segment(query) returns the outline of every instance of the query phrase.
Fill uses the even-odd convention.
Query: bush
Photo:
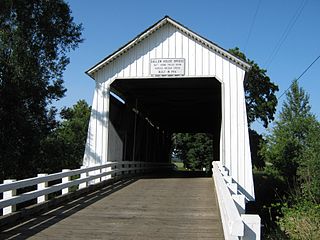
[[[291,239],[308,240],[316,240],[320,239],[320,205],[308,200],[303,200],[290,207],[286,205],[282,208],[283,216],[278,222],[280,226],[281,230],[283,230]]]

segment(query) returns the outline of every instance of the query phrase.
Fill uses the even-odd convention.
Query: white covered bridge
[[[243,83],[250,66],[227,51],[166,16],[127,44],[88,70],[87,74],[95,80],[96,84],[82,169],[61,172],[59,176],[64,178],[80,173],[81,177],[74,183],[79,185],[80,190],[89,185],[100,184],[130,173],[170,168],[171,134],[178,132],[204,132],[212,134],[214,143],[213,178],[209,183],[189,182],[189,188],[180,194],[175,194],[184,183],[172,186],[172,182],[155,182],[144,178],[145,185],[141,185],[146,201],[151,191],[153,196],[165,192],[165,196],[158,196],[157,200],[149,200],[149,204],[158,209],[163,200],[170,209],[170,197],[187,202],[188,196],[184,194],[188,191],[192,192],[193,186],[205,190],[196,193],[183,211],[192,210],[195,203],[201,217],[201,198],[205,199],[209,195],[218,200],[218,206],[213,215],[217,217],[214,221],[202,225],[217,225],[212,227],[223,233],[225,239],[260,239],[260,220],[258,216],[245,214],[246,202],[254,200],[254,191],[244,90]],[[215,234],[208,229],[191,234],[189,239],[201,238],[206,231],[208,239]],[[187,222],[184,227],[176,228],[173,232],[191,230]],[[14,203],[9,195],[3,204],[6,208]],[[68,178],[59,189],[65,189],[73,184]],[[155,238],[160,231],[150,232],[153,228],[145,230]],[[2,184],[0,190],[10,192],[8,185]],[[45,177],[40,178],[36,184],[47,181]],[[135,207],[139,209],[139,199],[135,200]],[[39,189],[38,196],[45,194]],[[210,188],[210,184],[214,184],[215,188]],[[187,239],[184,235],[175,235]],[[165,234],[160,237],[171,237]],[[182,223],[183,214],[179,218]],[[174,192],[168,193],[169,188]],[[127,206],[133,202],[126,202]],[[176,209],[180,209],[177,202]],[[188,178],[183,181],[192,181]],[[129,212],[123,214],[130,216]]]

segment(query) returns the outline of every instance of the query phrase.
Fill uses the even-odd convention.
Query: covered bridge
[[[106,163],[110,161],[137,161],[168,162],[170,158],[170,137],[173,132],[205,132],[213,134],[214,146],[214,161],[218,161],[219,165],[224,167],[232,178],[239,186],[248,200],[254,200],[254,192],[244,91],[243,82],[250,67],[248,64],[217,45],[185,27],[167,16],[88,70],[87,74],[95,80],[96,84],[83,164],[89,166]]]

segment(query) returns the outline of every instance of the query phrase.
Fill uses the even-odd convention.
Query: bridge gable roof
[[[246,71],[248,71],[251,67],[250,65],[236,56],[235,56],[226,50],[219,46],[213,42],[203,37],[189,29],[173,19],[166,15],[165,17],[147,29],[132,40],[99,62],[88,70],[86,72],[89,76],[93,78],[95,73],[112,62],[113,61],[118,58],[145,39],[164,26],[169,24],[197,42],[205,46],[217,54],[218,54],[232,62]]]

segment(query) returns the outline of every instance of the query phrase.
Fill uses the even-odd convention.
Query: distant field
[[[184,169],[184,165],[183,162],[176,161],[172,161],[172,163],[176,165],[178,170],[183,171],[188,171],[185,167]]]

